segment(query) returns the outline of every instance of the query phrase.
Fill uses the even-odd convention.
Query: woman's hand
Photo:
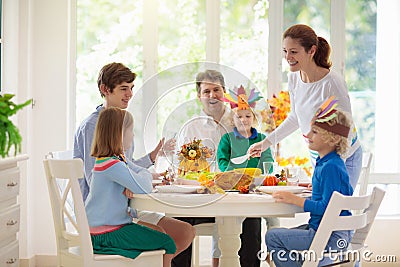
[[[276,202],[280,202],[297,205],[297,206],[301,207],[305,207],[304,206],[305,199],[290,192],[280,191],[278,191],[272,194],[272,195],[276,201]]]
[[[246,153],[252,157],[261,157],[261,153],[267,149],[267,148],[271,146],[271,143],[266,139],[264,139],[264,140],[251,145]]]

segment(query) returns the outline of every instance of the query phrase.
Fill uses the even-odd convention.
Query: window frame
[[[279,92],[282,85],[282,59],[281,55],[282,43],[275,40],[281,40],[283,28],[284,8],[284,1],[278,0],[269,0],[269,21],[268,68],[267,81],[268,97]],[[345,53],[346,49],[345,42],[345,23],[346,5],[345,1],[339,0],[331,0],[331,29],[336,29],[330,33],[330,42],[335,51],[332,55],[333,69],[344,76],[345,64]],[[219,20],[221,0],[206,0],[206,60],[219,63],[219,58],[220,40],[219,38],[220,28]],[[144,27],[148,26],[153,31],[146,31],[147,33],[154,32],[155,35],[144,37],[143,45],[145,48],[143,78],[145,80],[153,75],[157,73],[157,52],[155,48],[157,47],[157,26],[150,16],[144,16]],[[145,1],[145,10],[152,12],[157,9],[157,0]],[[145,95],[145,99],[157,99],[157,92],[151,91]],[[382,177],[382,182],[386,181],[385,175],[376,174],[375,178]],[[150,139],[156,141],[156,132]],[[375,157],[381,157],[381,154],[375,154]],[[378,5],[382,0],[378,0]],[[153,123],[157,123],[154,118]],[[380,120],[379,116],[376,120]]]
[[[378,23],[378,42],[388,45],[377,47],[377,90],[377,103],[375,117],[376,129],[381,129],[386,115],[380,111],[385,108],[387,99],[383,99],[381,95],[386,94],[395,94],[390,103],[400,103],[400,95],[399,90],[400,78],[379,72],[380,69],[387,69],[381,55],[386,50],[393,52],[393,43],[398,45],[400,41],[399,35],[385,36],[379,36],[379,30],[383,27],[390,28],[387,23],[396,23],[392,20],[398,16],[390,16],[391,21],[385,17],[387,13],[400,11],[398,0],[377,0],[377,17]],[[283,30],[284,12],[284,0],[269,0],[269,20],[268,58],[267,89],[268,87],[267,98],[279,92],[282,85],[282,58],[281,54],[282,48],[281,38]],[[346,48],[345,30],[346,2],[341,0],[330,0],[331,14],[331,28],[330,37],[330,42],[335,51],[332,55],[333,69],[343,75],[345,70]],[[158,40],[157,20],[156,16],[144,16],[143,25],[146,33],[143,37],[143,82],[158,73],[158,56],[157,52]],[[221,0],[206,0],[206,61],[215,62],[220,62],[220,14]],[[397,171],[390,173],[371,173],[370,184],[400,184],[399,178],[400,154],[400,144],[395,137],[400,135],[398,122],[389,136],[394,142],[393,147],[399,148],[392,151],[398,160],[395,164]],[[375,164],[384,164],[387,147],[382,144],[387,143],[387,133],[383,130],[376,132],[375,148],[380,148],[374,154]],[[135,147],[135,155],[142,155],[146,152],[144,147],[152,147],[158,142],[156,130],[150,132],[144,145]],[[142,110],[151,109],[151,104],[150,99],[157,99],[159,93],[155,90],[147,90],[143,96],[142,104],[149,102]],[[146,0],[143,7],[144,13],[157,14],[158,0]],[[157,118],[142,118],[136,121],[151,123],[153,129],[157,129]],[[400,104],[393,113],[392,122],[400,121]],[[71,60],[71,84],[74,84],[75,71]],[[390,73],[400,73],[400,67],[393,65]],[[75,36],[74,31],[76,20],[72,19],[71,36]],[[71,11],[76,9],[76,0],[71,0]],[[395,85],[388,90],[386,85],[391,83]],[[73,57],[76,53],[72,44],[71,49]],[[139,114],[134,116],[146,116],[146,111]],[[400,59],[399,51],[394,57]],[[382,94],[382,87],[386,91]],[[138,126],[143,129],[144,125]],[[394,59],[394,63],[399,61]]]

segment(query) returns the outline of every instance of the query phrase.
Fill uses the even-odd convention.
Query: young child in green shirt
[[[229,90],[230,94],[225,94],[224,102],[230,102],[232,110],[233,116],[232,120],[234,125],[234,130],[222,136],[217,151],[217,160],[220,171],[227,171],[239,168],[258,168],[263,169],[262,162],[270,162],[274,161],[270,148],[265,151],[257,158],[253,157],[240,164],[235,164],[230,161],[233,158],[245,155],[251,144],[259,142],[264,139],[265,135],[258,132],[254,126],[257,124],[257,118],[254,109],[256,101],[260,99],[259,93],[252,89],[248,95],[242,86],[233,90]],[[260,266],[260,260],[256,257],[261,249],[261,218],[246,218],[243,222],[242,226],[241,243],[241,249],[242,253],[240,259],[241,263],[245,263],[248,267]],[[272,226],[279,226],[279,220],[275,218],[266,218],[269,229]]]
[[[227,171],[239,168],[258,168],[263,169],[262,162],[270,162],[274,161],[270,148],[269,148],[262,153],[260,157],[252,157],[240,164],[235,164],[230,161],[233,158],[245,155],[250,145],[256,143],[265,139],[265,135],[259,132],[253,126],[257,120],[253,110],[250,109],[240,110],[237,107],[233,109],[233,118],[234,130],[222,136],[218,147],[217,156],[218,165],[221,171]]]

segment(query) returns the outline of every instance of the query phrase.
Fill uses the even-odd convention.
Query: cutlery
[[[231,162],[235,164],[240,164],[246,161],[250,156],[249,154],[245,154],[245,155],[233,158],[230,159]]]

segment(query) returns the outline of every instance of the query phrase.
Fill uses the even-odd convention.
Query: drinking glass
[[[299,182],[300,167],[296,166],[292,167],[286,167],[285,169],[287,180],[287,185],[290,186],[298,186]]]
[[[274,162],[263,162],[263,174],[266,175],[270,174],[274,172]]]
[[[212,161],[208,161],[209,172],[211,173],[216,171],[216,163],[217,165],[216,161],[210,160]]]

